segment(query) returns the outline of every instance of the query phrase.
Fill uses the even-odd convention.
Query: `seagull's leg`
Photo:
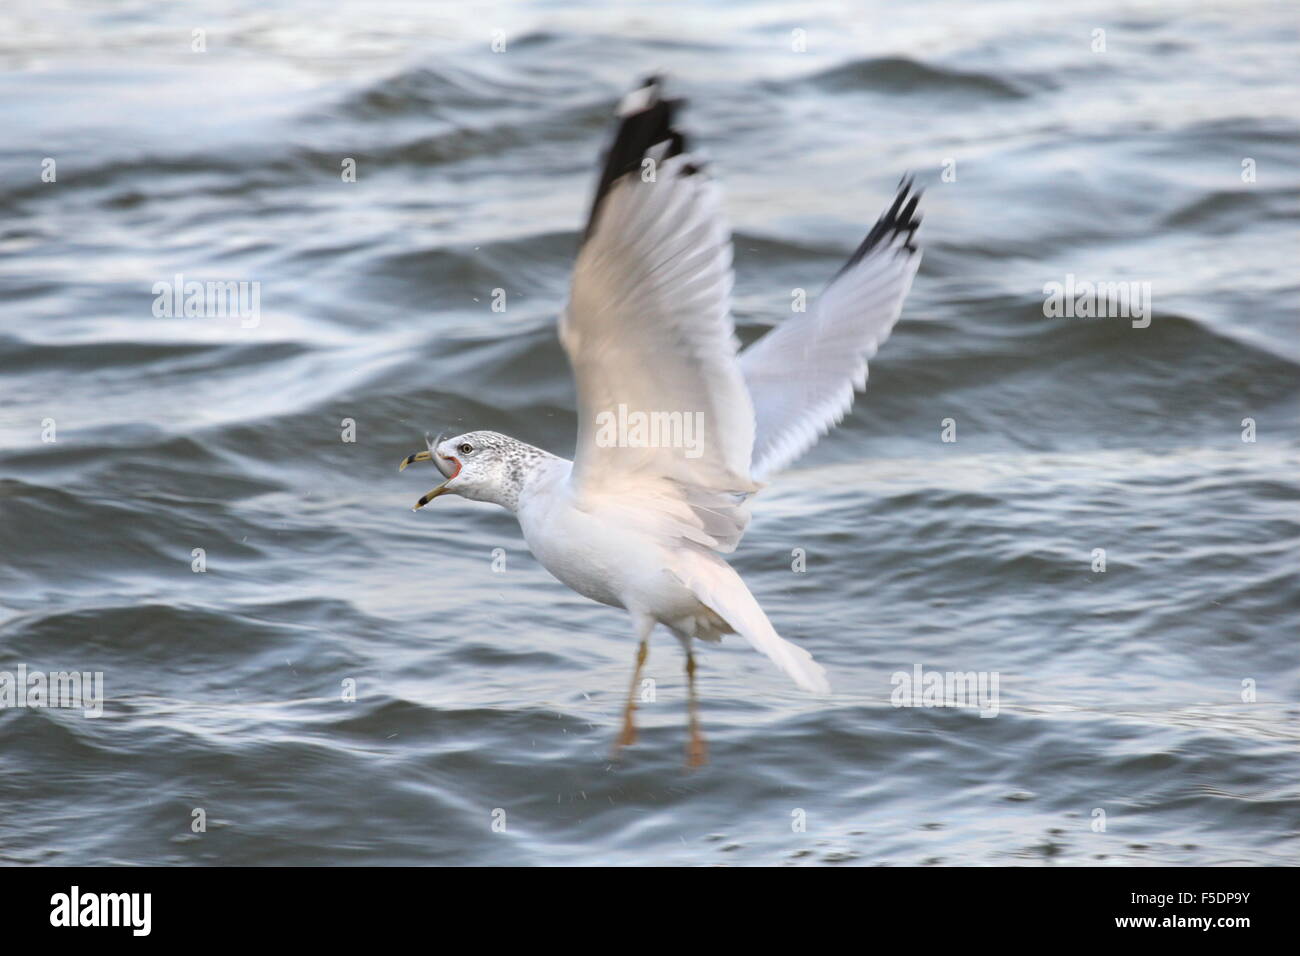
[[[689,739],[687,749],[687,767],[694,768],[704,766],[708,761],[708,749],[699,726],[698,711],[698,703],[695,685],[696,663],[688,642],[686,648],[686,672],[688,680],[688,703]]]
[[[614,755],[617,756],[620,748],[634,744],[638,738],[634,722],[635,701],[643,666],[648,656],[648,637],[654,625],[654,620],[649,618],[637,619],[637,628],[639,643],[635,666],[623,715],[623,727],[614,747]]]

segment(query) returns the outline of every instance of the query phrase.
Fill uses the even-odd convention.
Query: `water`
[[[490,6],[245,2],[194,9],[142,3],[7,6],[0,19],[4,143],[0,147],[0,669],[102,671],[104,716],[37,708],[0,710],[0,859],[7,863],[440,864],[1275,864],[1300,862],[1299,443],[1297,12],[1289,3],[698,4]],[[573,595],[535,564],[507,513],[445,497],[418,515],[409,506],[437,480],[429,469],[395,470],[427,430],[493,428],[568,455],[575,426],[573,387],[553,328],[614,103],[650,70],[665,70],[691,103],[683,118],[724,184],[736,237],[736,321],[746,342],[788,314],[792,288],[822,286],[911,169],[926,188],[923,266],[898,329],[872,367],[870,388],[843,426],[765,492],[735,562],[781,632],[809,648],[830,669],[835,697],[812,699],[736,640],[702,654],[701,686],[712,765],[687,775],[680,650],[660,635],[647,665],[658,699],[642,708],[643,741],[617,765],[608,760],[634,652],[626,617]],[[918,667],[999,674],[999,712],[891,706],[891,675]],[[1150,282],[1152,323],[1043,316],[1044,284],[1077,280]],[[154,287],[175,278],[260,282],[260,319],[155,317]]]

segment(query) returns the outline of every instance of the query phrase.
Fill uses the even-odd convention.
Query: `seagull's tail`
[[[802,689],[819,694],[829,694],[831,690],[825,669],[815,661],[808,651],[780,637],[738,573],[723,560],[711,554],[691,550],[683,553],[685,560],[677,562],[672,572],[704,604],[718,615],[757,650],[768,657]]]

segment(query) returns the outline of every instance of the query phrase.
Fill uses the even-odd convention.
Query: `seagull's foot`
[[[688,718],[689,736],[686,754],[686,763],[688,770],[705,766],[708,761],[708,751],[700,727],[698,713],[698,702],[695,683],[696,669],[695,659],[688,645],[686,661],[686,671],[688,682]]]
[[[635,667],[623,713],[623,725],[614,747],[613,756],[616,760],[622,747],[633,745],[638,740],[634,719],[636,707],[636,698],[641,672],[648,654],[648,640],[649,626],[641,630],[642,635],[638,648]]]
[[[686,764],[688,769],[697,769],[708,764],[708,748],[703,736],[697,725],[692,724],[686,751]]]
[[[615,743],[614,753],[616,758],[622,748],[634,745],[637,741],[638,737],[633,715],[635,708],[629,707],[625,709],[622,729]]]

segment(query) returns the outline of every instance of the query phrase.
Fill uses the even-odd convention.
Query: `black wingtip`
[[[584,241],[591,236],[602,202],[617,180],[626,174],[640,171],[643,159],[651,149],[661,143],[669,143],[660,159],[678,156],[688,150],[685,134],[673,126],[675,112],[684,104],[683,100],[662,98],[663,80],[658,74],[646,77],[642,85],[624,97],[619,108],[619,125],[607,153],[584,232]],[[687,174],[697,172],[699,168],[693,164],[683,171]]]
[[[905,234],[903,248],[912,253],[919,251],[914,242],[914,235],[921,222],[921,218],[917,210],[923,190],[915,187],[914,177],[908,173],[900,179],[897,194],[889,209],[882,215],[840,271],[842,273],[854,267],[881,244],[888,243]]]

